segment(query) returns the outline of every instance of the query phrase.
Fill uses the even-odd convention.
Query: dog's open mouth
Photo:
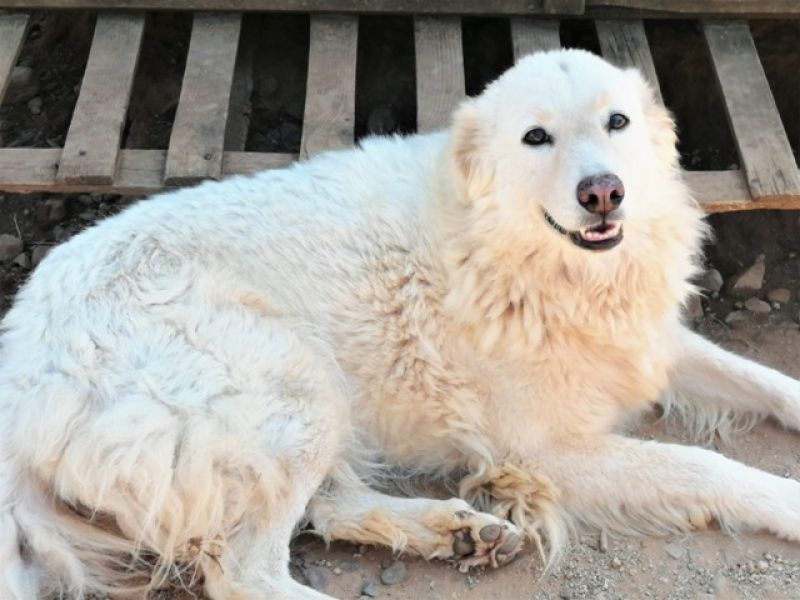
[[[574,244],[582,248],[599,251],[612,248],[619,244],[623,238],[623,230],[621,222],[604,222],[598,225],[576,231],[569,231],[558,223],[553,218],[546,210],[544,213],[546,221],[557,231],[562,234],[567,235]]]

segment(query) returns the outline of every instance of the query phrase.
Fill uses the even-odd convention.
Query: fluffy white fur
[[[727,529],[765,529],[800,540],[800,484],[744,466],[707,450],[624,438],[617,430],[671,388],[686,403],[700,396],[703,418],[711,425],[733,415],[772,415],[791,428],[800,428],[800,383],[719,349],[684,328],[680,318],[705,226],[678,173],[672,122],[635,71],[620,71],[586,52],[562,51],[527,57],[478,96],[460,106],[448,131],[431,135],[366,140],[358,149],[327,154],[286,169],[165,194],[139,204],[55,249],[34,273],[3,322],[0,373],[0,599],[31,600],[54,590],[79,595],[96,590],[146,589],[176,571],[188,580],[201,572],[212,600],[319,599],[327,597],[292,581],[287,570],[289,540],[296,523],[306,516],[322,537],[378,544],[470,565],[506,563],[519,548],[521,528],[552,561],[564,546],[572,520],[637,532],[687,531],[717,520]],[[576,202],[576,185],[584,176],[615,172],[625,183],[623,243],[604,253],[579,248],[545,221],[544,209],[567,230],[579,229],[588,215]],[[366,485],[377,462],[460,480],[460,499],[397,498]],[[530,147],[520,140],[535,125],[552,132],[553,145]],[[606,126],[612,111],[630,117],[627,129],[610,132]]]

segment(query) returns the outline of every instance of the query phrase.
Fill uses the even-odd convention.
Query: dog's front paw
[[[453,554],[452,558],[459,564],[459,570],[464,572],[473,567],[489,565],[494,568],[509,563],[519,552],[523,546],[523,536],[516,526],[510,522],[500,519],[489,514],[470,511],[457,511],[455,527],[452,532],[453,540],[452,546]]]

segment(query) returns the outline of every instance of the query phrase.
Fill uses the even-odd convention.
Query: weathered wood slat
[[[800,196],[800,179],[790,145],[747,23],[743,21],[728,22],[705,22],[703,26],[715,73],[723,95],[727,112],[749,188],[754,199],[758,201],[785,196]]]
[[[87,183],[67,183],[58,181],[56,177],[61,150],[57,148],[36,149],[28,148],[0,148],[0,191],[19,192],[43,191],[68,193],[75,192],[102,191],[130,195],[151,194],[170,187],[163,184],[167,152],[163,150],[121,150],[116,179],[112,185],[103,185]],[[258,171],[285,167],[298,159],[297,155],[287,153],[225,152],[223,158],[223,176],[254,173]]]
[[[222,175],[222,162],[227,118],[241,24],[241,14],[212,15],[205,13],[194,14],[193,25],[180,97],[168,148],[165,181],[170,185],[195,183],[203,179],[219,179]]]
[[[465,96],[465,80],[463,58],[461,20],[457,17],[416,17],[415,22],[415,39],[417,102],[417,128],[419,132],[433,131],[447,125],[454,109]]]
[[[11,73],[16,63],[23,42],[27,24],[28,16],[23,14],[0,14],[0,101],[1,103],[10,79]]]
[[[623,68],[634,67],[640,71],[653,89],[659,100],[663,103],[658,80],[642,20],[596,20],[596,27],[602,55],[611,62]]]
[[[485,14],[524,15],[546,14],[562,5],[565,10],[578,10],[581,0],[0,0],[0,7],[33,9],[46,8],[65,9],[69,8],[130,10],[271,11],[354,14],[381,13],[408,14]],[[733,15],[744,17],[784,16],[800,14],[800,4],[795,0],[584,0],[586,15],[593,16],[624,15],[641,18],[648,15],[655,17]]]
[[[308,77],[300,155],[304,159],[324,151],[350,147],[354,143],[355,89],[358,23],[357,18],[348,16],[314,16],[311,20]]]
[[[542,5],[542,10],[545,14],[554,15],[579,15],[584,13],[585,9],[585,0],[543,0]]]
[[[523,56],[536,52],[557,49],[561,47],[559,28],[559,22],[554,20],[538,20],[514,16],[511,20],[512,43],[515,61]]]
[[[125,122],[145,24],[144,15],[136,13],[132,14],[109,13],[98,15],[88,61],[76,105],[66,138],[57,177],[58,181],[66,183],[89,183],[101,185],[111,184],[116,173],[122,132]]]

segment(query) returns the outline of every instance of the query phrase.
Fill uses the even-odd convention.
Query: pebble
[[[746,309],[756,314],[766,314],[772,311],[770,304],[756,297],[752,297],[745,301],[744,305]]]
[[[359,567],[354,561],[342,561],[339,565],[340,570],[344,572],[353,572],[357,571]]]
[[[758,257],[753,265],[730,278],[727,284],[727,287],[730,294],[740,297],[748,296],[761,290],[763,283],[766,268],[765,257],[762,253]]]
[[[362,587],[361,592],[362,595],[372,598],[378,597],[379,593],[379,589],[375,583],[371,581],[366,581]]]
[[[37,115],[41,114],[42,110],[42,101],[41,97],[36,96],[36,97],[30,99],[27,103],[28,107],[32,115]]]
[[[786,288],[775,288],[777,289],[770,290],[767,294],[767,299],[772,302],[776,302],[782,304],[787,304],[791,299],[791,291]]]
[[[61,222],[67,217],[67,203],[65,198],[51,198],[42,203],[38,204],[36,208],[36,218],[39,223],[45,225],[49,225]]]
[[[33,248],[31,255],[31,265],[34,269],[44,259],[47,254],[51,251],[52,247],[48,246],[40,245]]]
[[[676,560],[680,559],[684,556],[685,550],[682,546],[672,543],[668,543],[664,545],[665,552],[672,558]]]
[[[747,320],[747,315],[745,311],[739,310],[735,310],[737,311],[732,311],[726,316],[724,320],[726,324],[731,324]]]
[[[39,83],[32,68],[27,66],[17,66],[12,71],[9,81],[6,93],[3,99],[5,103],[14,104],[26,102],[35,97],[39,92]]]
[[[380,577],[381,581],[385,585],[395,585],[406,580],[408,576],[407,565],[402,561],[399,560],[394,562],[382,572]]]
[[[696,278],[694,282],[700,289],[709,293],[719,292],[722,288],[724,283],[723,277],[717,269],[711,268],[706,270]]]
[[[342,574],[343,572],[341,568],[339,567],[334,567],[332,571],[334,575],[338,576]]]
[[[606,553],[608,550],[608,535],[606,529],[601,529],[599,537],[599,551],[602,553]]]
[[[19,266],[27,269],[31,269],[31,261],[26,253],[22,252],[15,258],[13,262]]]
[[[316,566],[311,566],[306,568],[304,573],[310,587],[318,591],[324,591],[328,583],[328,577],[327,573],[323,568]]]
[[[7,234],[0,234],[0,261],[7,262],[11,261],[17,257],[23,250],[24,246],[23,241],[19,238],[13,235]]]
[[[757,568],[761,573],[765,573],[767,572],[769,568],[769,564],[765,560],[761,560],[756,564]]]

